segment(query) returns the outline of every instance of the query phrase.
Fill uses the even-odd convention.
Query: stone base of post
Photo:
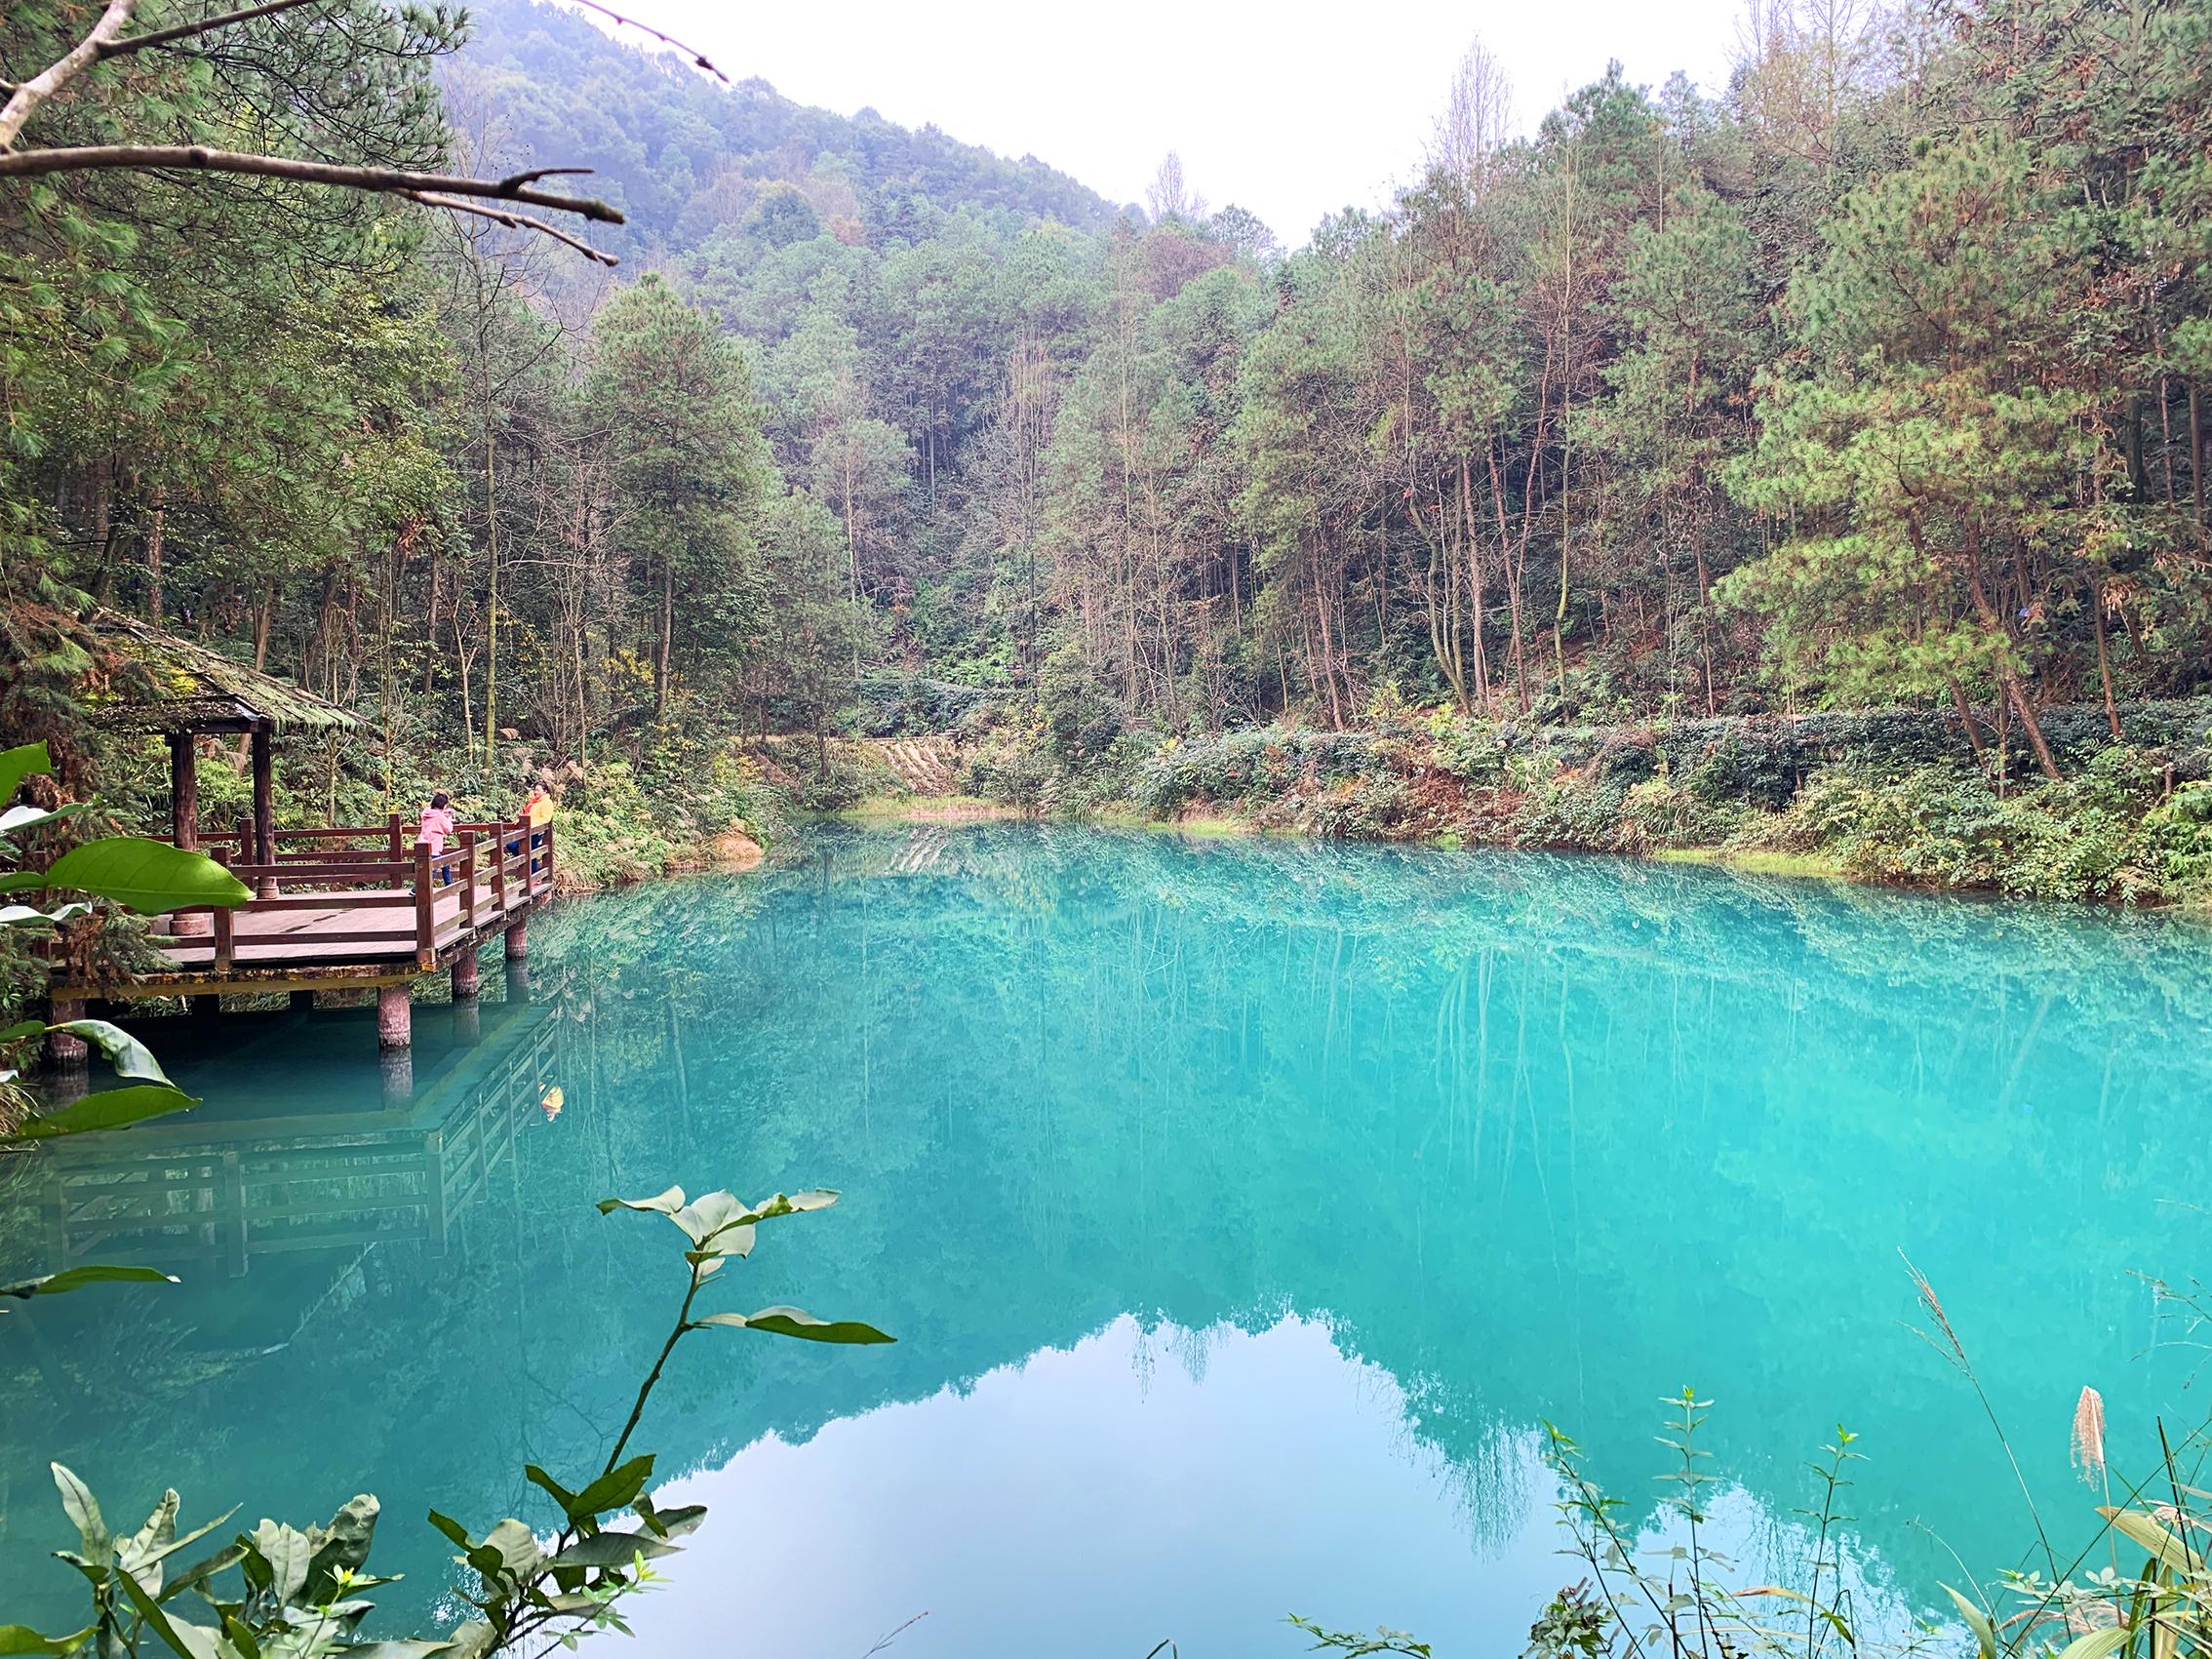
[[[453,963],[451,978],[451,994],[455,1003],[476,999],[480,990],[480,964],[475,949],[469,948]]]
[[[289,994],[288,1006],[294,1012],[311,1012],[315,1007],[316,993],[311,990],[296,990]]]
[[[519,962],[527,959],[529,950],[527,929],[528,926],[527,919],[515,921],[504,932],[505,959],[510,962]]]

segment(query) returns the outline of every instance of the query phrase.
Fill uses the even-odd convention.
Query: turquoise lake
[[[381,1074],[366,1009],[150,1021],[140,1028],[204,1105],[189,1117],[0,1166],[0,1279],[82,1259],[155,1261],[184,1283],[44,1300],[0,1323],[0,1618],[65,1621],[73,1604],[47,1459],[69,1463],[123,1521],[176,1484],[187,1515],[319,1521],[357,1489],[380,1495],[378,1632],[397,1635],[438,1611],[453,1570],[424,1512],[545,1520],[521,1467],[596,1470],[682,1294],[680,1236],[659,1217],[594,1212],[603,1196],[838,1187],[838,1207],[767,1227],[722,1306],[793,1303],[895,1332],[897,1346],[848,1350],[710,1330],[684,1344],[641,1432],[663,1502],[706,1502],[709,1520],[632,1614],[643,1654],[768,1650],[856,1658],[907,1619],[893,1654],[1298,1654],[1284,1615],[1415,1631],[1443,1656],[1517,1655],[1547,1595],[1571,1581],[1538,1444],[1556,1422],[1657,1542],[1663,1400],[1688,1383],[1717,1403],[1705,1439],[1717,1527],[1751,1574],[1786,1571],[1813,1487],[1804,1466],[1842,1420],[1858,1435],[1847,1567],[1870,1626],[1937,1612],[1940,1579],[2025,1563],[2034,1529],[1974,1392],[1912,1327],[1924,1323],[1900,1250],[1935,1284],[2058,1542],[2085,1537],[2098,1500],[2068,1469],[2069,1418],[2084,1383],[2106,1398],[2115,1477],[2203,1422],[2198,1348],[2149,1277],[2186,1284],[2205,1263],[2212,930],[2175,920],[1912,896],[1630,861],[1240,841],[1007,824],[814,830],[790,865],[568,903],[536,923],[526,982],[487,970],[479,1008],[420,1007],[408,1074]]]

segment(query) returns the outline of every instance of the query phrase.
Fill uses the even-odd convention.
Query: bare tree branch
[[[528,180],[551,170],[497,180],[440,175],[380,167],[348,166],[187,145],[139,145],[122,144],[21,151],[0,151],[0,178],[39,177],[65,172],[192,170],[253,175],[371,191],[403,194],[417,191],[508,201],[571,213],[595,221],[615,224],[627,222],[621,212],[598,199],[567,196],[531,187]],[[113,0],[113,5],[127,8],[136,0]]]
[[[404,190],[398,194],[426,206],[467,214],[491,219],[512,228],[534,231],[572,248],[594,260],[610,267],[619,265],[618,257],[599,250],[541,219],[452,196],[423,191]]]
[[[100,57],[103,47],[117,38],[132,20],[138,0],[108,0],[99,18],[86,36],[59,59],[16,88],[0,110],[0,152],[8,149],[38,107]]]
[[[139,35],[104,42],[96,53],[99,60],[153,47],[163,46],[230,25],[296,9],[303,5],[318,4],[323,0],[268,0],[264,3],[217,16],[197,22],[185,22]]]
[[[577,5],[606,17],[619,25],[635,28],[688,56],[694,65],[714,75],[726,84],[730,84],[730,77],[696,49],[656,28],[621,14],[596,0],[574,0]]]

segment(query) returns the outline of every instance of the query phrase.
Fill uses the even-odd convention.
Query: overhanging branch
[[[619,259],[541,219],[479,202],[424,191],[405,190],[398,193],[424,206],[475,216],[494,220],[510,228],[530,230],[544,235],[573,249],[589,258],[610,267],[618,265]]]
[[[537,170],[503,179],[473,178],[377,167],[350,166],[209,148],[204,146],[124,144],[0,152],[0,178],[40,177],[84,171],[207,171],[265,177],[376,192],[403,194],[423,191],[444,195],[505,201],[574,214],[586,219],[616,225],[627,221],[619,211],[598,199],[568,196],[533,187],[531,180],[552,172],[584,171],[566,169]]]

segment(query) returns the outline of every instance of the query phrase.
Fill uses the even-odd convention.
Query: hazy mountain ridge
[[[1002,230],[1049,219],[1086,230],[1108,226],[1123,210],[1070,177],[1030,156],[1014,162],[928,126],[912,131],[865,109],[852,117],[800,104],[756,76],[726,86],[672,56],[619,41],[577,14],[533,0],[490,0],[472,9],[473,38],[444,73],[454,124],[499,162],[592,165],[591,191],[622,208],[631,223],[596,239],[612,251],[631,257],[689,250],[722,224],[738,224],[798,195],[839,240],[882,246],[926,237],[937,217],[964,209],[1000,220]],[[734,75],[746,65],[723,63]]]

